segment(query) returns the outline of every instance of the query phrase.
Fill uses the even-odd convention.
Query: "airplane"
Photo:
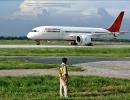
[[[110,27],[106,28],[102,28],[86,27],[75,27],[59,26],[43,26],[37,27],[33,29],[32,28],[32,32],[30,32],[27,34],[27,38],[30,39],[35,40],[37,43],[37,45],[40,45],[40,40],[64,40],[71,41],[71,45],[82,45],[91,46],[93,45],[92,40],[93,39],[107,39],[114,38],[121,34],[125,33],[126,32],[121,32],[119,31],[121,26],[122,20],[124,15],[124,11],[121,11],[117,18],[116,19]]]

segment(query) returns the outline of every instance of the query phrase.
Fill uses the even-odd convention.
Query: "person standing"
[[[62,58],[62,62],[59,67],[59,71],[60,83],[60,97],[63,97],[63,90],[64,92],[64,97],[68,97],[67,91],[68,92],[67,90],[68,86],[67,88],[68,84],[68,74],[67,67],[66,62],[67,64],[67,58]]]

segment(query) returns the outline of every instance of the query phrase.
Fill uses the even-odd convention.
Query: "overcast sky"
[[[86,26],[93,27],[101,27],[106,28],[111,25],[111,24],[115,18],[122,10],[125,11],[125,15],[123,21],[121,29],[123,31],[130,31],[130,1],[128,0],[107,0],[109,1],[103,0],[0,0],[0,36],[26,36],[27,33],[33,28],[38,26],[47,25],[53,25],[72,26],[79,26],[88,27]],[[130,39],[130,35],[126,34],[124,37]]]

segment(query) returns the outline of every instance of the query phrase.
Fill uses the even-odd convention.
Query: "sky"
[[[125,11],[125,14],[122,25],[120,30],[123,31],[128,31],[130,32],[130,1],[128,0],[79,0],[0,0],[0,36],[26,36],[28,32],[32,30],[34,28],[39,26],[50,25],[71,26],[90,27],[101,27],[105,28],[109,27],[117,16],[121,11]],[[125,38],[130,39],[130,33],[129,33],[122,36],[121,38]]]

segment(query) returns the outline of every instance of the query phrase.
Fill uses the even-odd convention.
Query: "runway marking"
[[[66,45],[0,45],[0,48],[130,48],[130,45],[101,45],[87,46],[74,46],[68,45],[70,46]]]
[[[76,47],[80,48],[85,47],[87,46],[70,46],[56,45],[0,45],[0,48],[78,48]]]

